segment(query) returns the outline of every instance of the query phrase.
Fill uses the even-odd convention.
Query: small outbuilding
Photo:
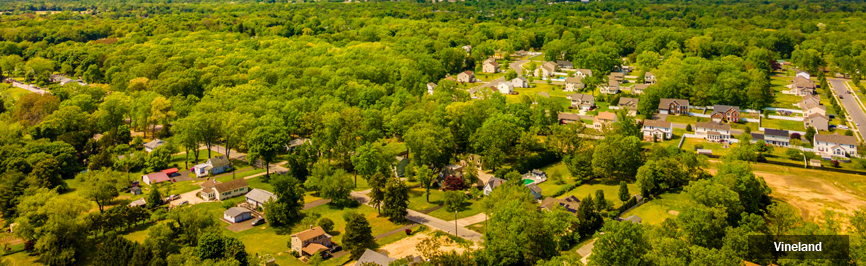
[[[142,194],[141,188],[137,186],[134,186],[129,190],[132,195],[138,195]]]
[[[247,209],[239,207],[232,207],[224,212],[224,219],[232,223],[236,223],[244,221],[250,219],[252,216],[252,212]]]
[[[817,159],[810,159],[809,161],[809,165],[813,167],[822,167],[822,163],[821,160]]]
[[[269,201],[276,201],[278,196],[268,191],[260,189],[253,189],[245,195],[247,203],[256,208],[261,207],[263,208],[264,204]]]

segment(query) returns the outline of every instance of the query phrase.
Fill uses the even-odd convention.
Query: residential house
[[[632,215],[620,220],[622,221],[626,221],[631,222],[636,224],[640,224],[642,223],[642,219],[638,216],[636,215]]]
[[[573,113],[558,113],[558,118],[561,124],[563,124],[572,123],[577,121],[581,121],[581,119],[580,115]]]
[[[730,139],[731,135],[730,130],[731,128],[729,124],[725,124],[713,122],[699,122],[695,124],[696,126],[695,133],[699,138],[703,138],[712,141],[720,141]]]
[[[585,78],[587,77],[591,77],[592,75],[592,71],[589,69],[577,69],[577,70],[575,73],[575,77]]]
[[[574,91],[582,89],[586,86],[585,85],[582,81],[582,78],[578,77],[568,77],[566,78],[565,79],[565,91],[573,92]]]
[[[157,148],[164,145],[166,143],[165,142],[159,139],[155,139],[151,141],[144,144],[145,149],[147,152],[151,152]]]
[[[856,137],[835,134],[833,135],[815,134],[813,141],[814,146],[814,150],[826,158],[833,157],[857,156],[857,141]]]
[[[711,116],[712,121],[717,122],[721,122],[738,123],[740,115],[740,111],[739,107],[734,106],[718,105],[714,105],[713,112]]]
[[[292,140],[285,146],[287,147],[287,151],[292,151],[298,147],[304,145],[308,145],[312,143],[311,139],[307,138],[297,138]]]
[[[246,201],[250,205],[255,208],[263,207],[264,204],[269,201],[276,201],[278,196],[268,191],[260,189],[252,189],[245,195]]]
[[[621,72],[613,72],[609,74],[608,79],[609,80],[613,80],[617,82],[618,83],[623,83],[624,81],[624,74]]]
[[[561,206],[567,211],[573,214],[573,215],[577,215],[577,210],[580,204],[580,200],[576,196],[572,195],[563,199],[559,199],[551,197],[544,198],[541,203],[539,208],[543,210],[549,211],[553,211],[557,206]]]
[[[804,71],[797,71],[796,76],[803,77],[801,78],[809,79],[811,78],[809,73]]]
[[[232,223],[238,223],[252,218],[252,213],[249,209],[238,207],[233,207],[223,212],[224,214],[223,219]]]
[[[619,99],[618,106],[622,109],[626,109],[629,116],[634,116],[637,114],[637,111],[639,99],[637,98],[622,97]]]
[[[656,78],[653,73],[649,72],[645,72],[644,77],[644,83],[647,84],[655,84],[656,82]]]
[[[615,123],[617,119],[616,114],[609,112],[600,112],[594,119],[593,124],[593,128],[599,131],[603,131],[608,129]]]
[[[804,116],[808,116],[814,114],[818,114],[826,116],[826,106],[820,104],[820,95],[814,95],[810,94],[804,96],[798,105],[802,110]]]
[[[88,84],[81,79],[77,79],[73,80],[62,75],[51,74],[53,75],[50,75],[50,81],[53,82],[58,82],[61,86],[65,86],[67,84],[72,83],[76,83],[83,86]]]
[[[815,82],[807,78],[800,76],[795,76],[791,83],[786,86],[790,89],[790,93],[795,95],[802,96],[814,94],[816,89],[816,85]]]
[[[313,228],[291,235],[291,249],[301,255],[301,256],[308,257],[312,255],[323,251],[327,252],[333,244],[331,240],[332,236],[328,235],[321,227],[313,227]]]
[[[145,183],[149,185],[153,185],[157,183],[168,181],[170,181],[170,177],[166,174],[162,172],[156,172],[145,175],[142,176],[142,181]]]
[[[230,198],[245,194],[250,190],[247,182],[245,179],[241,178],[222,183],[215,180],[207,180],[200,185],[201,188],[200,195],[204,200],[208,201],[217,200],[221,201]]]
[[[529,82],[529,80],[525,77],[521,76],[511,80],[511,82],[514,87],[522,88],[526,88],[530,87]]]
[[[472,46],[470,45],[466,45],[462,46],[462,48],[466,53],[470,53],[472,48]]]
[[[427,91],[429,95],[433,95],[435,89],[438,85],[435,83],[430,82],[432,83],[427,83],[426,88],[427,86]]]
[[[682,99],[660,99],[659,107],[658,107],[660,115],[661,114],[689,115],[689,101]]]
[[[644,139],[651,140],[655,137],[655,139],[660,140],[672,139],[672,123],[667,121],[657,120],[644,120],[642,130]]]
[[[777,146],[786,147],[790,145],[790,136],[789,131],[785,130],[772,129],[766,128],[764,131],[764,141],[765,143]]]
[[[475,72],[469,71],[465,71],[458,74],[457,78],[457,82],[466,83],[474,83],[476,80],[474,73]]]
[[[504,179],[502,179],[495,177],[491,177],[486,183],[483,189],[483,193],[486,197],[486,195],[490,195],[495,188],[501,185],[506,182]]]
[[[519,50],[517,51],[510,56],[514,57],[523,57],[527,55],[527,52],[523,50]]]
[[[523,179],[530,179],[534,181],[534,183],[541,183],[546,181],[547,180],[547,176],[545,172],[538,169],[534,169],[530,171],[523,175]]]
[[[359,266],[364,265],[369,265],[388,266],[398,259],[391,258],[384,254],[376,252],[367,248],[365,251],[355,264],[355,265]],[[407,264],[400,264],[409,266],[420,265],[426,262],[421,256],[414,255],[416,256],[409,256],[402,258]]]
[[[510,83],[512,82],[501,82],[497,85],[497,89],[500,93],[505,94],[509,94],[513,92],[514,90],[514,86]]]
[[[192,168],[193,173],[198,177],[202,177],[207,176],[211,174],[215,175],[227,172],[231,169],[231,165],[229,159],[225,156],[219,156],[209,159],[204,163],[196,165]]]
[[[463,177],[463,166],[453,164],[449,164],[444,167],[437,176],[437,178],[434,184],[440,186],[438,187],[444,188],[448,185],[445,182],[446,178],[450,176],[454,176],[460,178],[462,181]]]
[[[619,93],[620,89],[620,83],[617,81],[612,79],[607,83],[609,84],[600,86],[600,92],[606,94],[614,94]]]
[[[751,132],[753,133],[750,133],[751,137],[752,138],[751,143],[755,143],[760,140],[762,141],[765,140],[764,135],[765,134],[755,132]]]
[[[590,94],[570,94],[566,97],[571,100],[571,106],[574,108],[578,108],[583,111],[588,111],[595,106],[594,96]]]
[[[816,130],[823,131],[829,131],[829,122],[830,118],[828,116],[817,113],[814,113],[804,117],[804,125],[806,128],[811,127],[815,128]]]
[[[636,94],[643,94],[645,89],[646,89],[652,84],[636,84],[631,86],[631,93]]]
[[[561,60],[557,60],[556,63],[559,69],[565,69],[570,70],[574,68],[574,67],[572,63],[573,62]]]
[[[537,77],[548,77],[553,76],[557,68],[556,64],[552,62],[544,62],[540,67],[535,70],[534,75]]]
[[[482,71],[485,73],[498,73],[499,71],[499,64],[493,58],[489,58],[482,63]]]
[[[145,198],[141,198],[137,200],[130,203],[128,206],[133,207],[144,207],[147,205],[146,200]]]
[[[535,200],[542,198],[542,189],[539,187],[534,183],[526,185],[527,188],[529,188],[531,194]]]

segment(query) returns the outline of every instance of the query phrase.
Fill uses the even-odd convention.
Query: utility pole
[[[458,211],[455,210],[455,236],[458,236],[459,237],[458,233],[457,216]]]

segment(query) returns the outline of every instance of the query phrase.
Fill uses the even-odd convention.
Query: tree
[[[384,200],[386,192],[386,187],[388,183],[391,178],[387,177],[381,173],[376,173],[369,177],[368,183],[371,188],[370,192],[367,194],[370,198],[371,203],[375,205],[377,209],[381,214],[380,205]]]
[[[190,150],[194,151],[194,157],[197,162],[198,158],[198,151],[200,146],[200,142],[202,138],[201,133],[202,135],[201,129],[197,123],[206,122],[200,117],[191,116],[178,120],[172,128],[175,135],[174,139],[179,145],[185,149],[186,157],[184,161],[185,165],[185,168],[190,169],[189,164],[189,154]]]
[[[266,202],[264,207],[267,220],[272,225],[277,226],[291,223],[302,216],[301,212],[304,206],[304,191],[299,181],[292,176],[282,175],[277,175],[269,181],[273,187],[275,196],[277,197],[275,201]]]
[[[599,236],[595,243],[597,250],[594,248],[588,260],[588,266],[617,265],[641,265],[644,260],[643,256],[649,253],[652,248],[641,226],[630,222],[610,222],[605,224],[602,230],[606,233]],[[629,243],[624,246],[623,243]]]
[[[804,136],[808,141],[814,145],[814,143],[812,143],[814,140],[814,135],[818,133],[817,132],[814,127],[809,126],[806,130],[806,132]]]
[[[147,119],[148,123],[152,125],[153,136],[156,136],[156,126],[158,123],[162,123],[167,132],[168,124],[168,120],[172,119],[176,116],[175,112],[171,110],[171,102],[166,98],[161,96],[154,98],[150,105],[151,107],[150,115]]]
[[[389,217],[390,220],[399,222],[405,220],[405,216],[409,214],[407,210],[409,202],[408,189],[404,181],[393,178],[389,178],[387,183],[387,187],[385,190],[383,202],[383,211],[385,216]]]
[[[324,177],[319,187],[319,191],[322,197],[331,200],[333,204],[340,206],[345,206],[352,201],[350,194],[354,186],[352,181],[342,169],[335,169],[331,174]]]
[[[688,132],[692,132],[692,128],[690,124],[687,124],[686,128],[684,129]]]
[[[369,180],[374,174],[379,173],[383,176],[390,176],[391,166],[394,162],[394,157],[387,155],[383,148],[382,144],[378,143],[367,143],[356,148],[355,154],[351,158],[352,163],[357,173],[369,182]],[[357,177],[354,182],[357,186]]]
[[[31,195],[22,198],[18,207],[18,216],[15,220],[16,225],[14,232],[15,236],[32,243],[35,253],[39,254],[41,262],[47,265],[57,265],[62,266],[73,265],[82,249],[86,247],[87,231],[87,222],[84,216],[90,208],[85,200],[76,196],[60,198],[56,191],[41,188]]]
[[[583,236],[587,236],[591,235],[602,225],[603,221],[601,216],[596,211],[595,204],[591,196],[588,196],[581,201],[577,211],[577,218],[581,221],[578,227],[578,232]]]
[[[421,122],[411,127],[403,138],[409,151],[414,164],[418,166],[427,166],[438,167],[446,164],[451,157],[454,144],[451,133],[447,128],[440,127],[428,122]]]
[[[506,81],[510,81],[516,78],[518,75],[514,69],[508,69],[510,70],[506,71],[505,78]]]
[[[269,164],[274,162],[276,159],[277,153],[284,150],[288,137],[283,129],[274,125],[256,127],[250,132],[247,138],[247,147],[249,151],[248,156],[250,162],[255,162],[260,159],[266,165],[266,174],[269,174]]]
[[[326,218],[321,218],[318,223],[318,226],[323,228],[322,229],[326,232],[333,232],[334,223],[331,219],[324,217]]]
[[[444,205],[446,209],[450,212],[454,212],[462,209],[464,204],[466,203],[466,199],[465,195],[461,192],[457,191],[447,191],[445,194],[445,200]]]
[[[147,172],[153,172],[168,168],[169,164],[171,160],[172,153],[166,144],[155,149],[147,155],[146,162],[146,168]]]
[[[486,120],[481,127],[472,136],[473,147],[482,154],[486,166],[490,166],[494,172],[497,167],[503,163],[506,154],[510,154],[514,149],[516,143],[523,131],[518,125],[520,123],[515,116],[500,113]]]
[[[122,182],[118,182],[119,173],[115,171],[107,169],[102,170],[88,171],[77,176],[83,186],[84,196],[94,201],[98,206],[101,213],[104,211],[104,207],[119,195],[119,189],[128,185],[127,183]]]
[[[621,181],[620,183],[619,192],[619,199],[624,202],[628,201],[631,197],[631,196],[628,189],[627,184],[625,181]]]
[[[227,112],[223,114],[225,122],[221,128],[221,131],[220,135],[223,136],[225,150],[227,158],[231,158],[231,151],[242,143],[247,140],[247,135],[252,128],[254,128],[255,122],[254,118],[250,113]],[[233,178],[235,174],[235,171],[233,171]]]
[[[639,167],[643,164],[641,156],[641,148],[640,139],[634,136],[611,135],[602,140],[595,146],[592,157],[592,167],[594,174],[605,178],[624,179],[629,179],[635,176]]]
[[[554,225],[554,219],[546,219],[546,214],[537,211],[537,206],[528,201],[521,200],[516,197],[496,202],[492,212],[482,244],[489,258],[492,265],[522,265],[539,260],[548,259],[558,254],[560,250],[554,237],[558,231],[553,229],[558,227]],[[503,185],[493,192],[495,198],[502,199],[501,196],[515,192],[514,187],[529,195],[525,188],[511,185]],[[513,188],[503,188],[509,186]]]
[[[29,175],[30,183],[34,186],[52,189],[59,186],[65,186],[65,182],[61,178],[59,162],[51,157],[40,161],[34,165],[32,170]]]
[[[728,219],[726,211],[723,207],[710,207],[702,205],[695,205],[687,208],[677,216],[677,223],[682,229],[685,234],[685,237],[691,244],[709,248],[720,248],[722,244],[722,239],[725,233],[725,229],[728,225]]]
[[[353,259],[358,259],[364,253],[365,249],[375,247],[375,242],[370,225],[366,218],[362,215],[354,212],[346,212],[343,217],[346,222],[345,230],[346,230],[343,240],[344,248],[348,250]]]
[[[154,183],[151,187],[146,197],[147,208],[152,209],[157,207],[163,204],[163,201],[162,203],[163,198],[159,191],[159,183]]]
[[[429,204],[430,187],[431,188],[433,184],[436,180],[435,176],[432,174],[429,168],[425,166],[415,167],[415,174],[416,178],[421,184],[425,188],[426,200]]]

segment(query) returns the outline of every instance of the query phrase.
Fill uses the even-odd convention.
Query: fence
[[[792,109],[782,108],[766,107],[765,110],[776,111],[787,111],[789,112],[803,114],[803,111],[799,109]]]
[[[768,115],[768,118],[771,119],[775,119],[793,121],[802,121],[805,119],[801,116],[792,117],[773,115]]]

